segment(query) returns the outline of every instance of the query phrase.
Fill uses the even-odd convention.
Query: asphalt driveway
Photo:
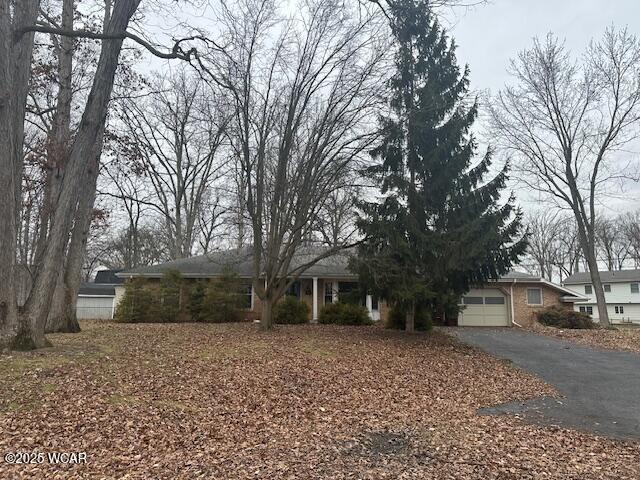
[[[493,414],[508,413],[518,414],[529,421],[578,429],[616,438],[631,439],[640,439],[640,355],[634,353],[600,350],[566,341],[511,328],[453,328],[445,330],[465,343],[484,350],[497,357],[510,360],[517,366],[537,375],[556,388],[564,397],[557,399],[543,397],[524,402],[513,402],[482,410],[481,413]]]

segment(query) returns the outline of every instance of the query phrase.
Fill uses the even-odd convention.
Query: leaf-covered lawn
[[[575,342],[581,344],[598,348],[623,351],[628,351],[640,353],[640,328],[636,327],[631,327],[617,326],[613,329],[604,329],[600,328],[591,330],[567,329],[561,329],[534,324],[531,329],[535,332]]]
[[[88,452],[87,465],[8,465],[0,461],[0,478],[279,479],[372,479],[423,478],[446,479],[541,479],[640,478],[640,445],[633,442],[620,442],[566,430],[528,425],[513,417],[477,416],[477,408],[552,392],[544,383],[504,363],[438,334],[409,336],[372,327],[292,326],[261,334],[253,324],[203,325],[120,325],[112,323],[85,322],[79,335],[51,335],[55,348],[0,358],[0,453],[22,451],[47,452]]]

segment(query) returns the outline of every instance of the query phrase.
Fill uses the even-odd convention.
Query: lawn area
[[[124,325],[84,321],[82,333],[51,335],[54,348],[0,358],[0,453],[22,451],[49,452],[87,452],[87,465],[8,465],[0,461],[0,478],[265,479],[385,479],[408,478],[459,479],[616,479],[640,477],[640,443],[609,440],[582,433],[524,424],[516,417],[477,416],[477,408],[554,392],[539,380],[485,354],[459,344],[440,333],[407,335],[374,327],[285,326],[263,334],[252,324],[169,324]]]
[[[612,350],[625,351],[640,353],[640,328],[636,327],[615,326],[611,329],[604,329],[600,328],[591,330],[571,329],[560,329],[541,325],[537,323],[530,328],[535,332],[571,341],[581,344],[594,347]]]

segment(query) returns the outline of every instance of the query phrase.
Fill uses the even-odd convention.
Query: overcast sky
[[[467,63],[470,67],[472,88],[476,90],[490,90],[493,94],[510,81],[507,69],[509,62],[520,51],[531,46],[534,36],[542,37],[551,31],[565,41],[568,48],[577,56],[581,55],[591,39],[601,37],[608,26],[627,27],[632,34],[640,35],[640,0],[491,0],[488,4],[465,9],[460,8],[452,12],[445,12],[451,34],[455,37],[458,48],[458,58],[461,64]],[[640,186],[630,182],[625,188],[624,198],[614,199],[607,206],[610,213],[638,208],[640,204]],[[535,201],[518,191],[518,200],[528,208],[535,208]],[[640,156],[634,155],[635,160],[640,162]]]
[[[628,27],[631,33],[640,35],[640,0],[490,0],[479,6],[442,11],[443,22],[458,45],[458,57],[460,64],[469,64],[471,72],[471,88],[477,91],[495,93],[511,80],[506,70],[510,60],[520,51],[531,46],[534,36],[543,37],[551,31],[562,39],[578,59],[591,39],[600,38],[608,26]],[[155,32],[155,36],[167,44],[171,43],[168,37],[175,33],[170,26],[179,21],[189,24],[205,26],[209,30],[216,28],[211,10],[198,11],[197,15],[192,15],[183,9],[174,11],[170,9],[156,17],[157,23],[146,21],[146,27]],[[621,198],[607,199],[603,208],[613,215],[617,212],[637,209],[640,204],[640,185],[629,181]],[[535,196],[512,184],[520,203],[526,210],[548,207],[538,202]],[[174,65],[149,58],[149,63],[143,66],[142,70],[165,69]],[[482,145],[484,138],[480,121],[477,135]],[[640,161],[640,154],[631,154],[636,161]]]
[[[449,28],[457,43],[459,61],[470,64],[474,88],[497,90],[509,79],[506,70],[510,58],[514,57],[519,51],[530,46],[534,37],[542,37],[551,32],[566,41],[566,45],[576,54],[581,53],[592,38],[599,38],[608,26],[623,27],[627,25],[631,33],[640,34],[640,0],[490,0],[489,4],[457,10],[447,16],[451,24]]]

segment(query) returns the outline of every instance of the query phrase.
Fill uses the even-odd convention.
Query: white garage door
[[[509,326],[510,324],[508,313],[507,298],[499,289],[474,289],[467,293],[463,298],[464,307],[460,313],[458,322],[459,326]]]
[[[78,319],[112,319],[114,297],[108,296],[81,296],[79,295],[77,300],[76,313]]]

